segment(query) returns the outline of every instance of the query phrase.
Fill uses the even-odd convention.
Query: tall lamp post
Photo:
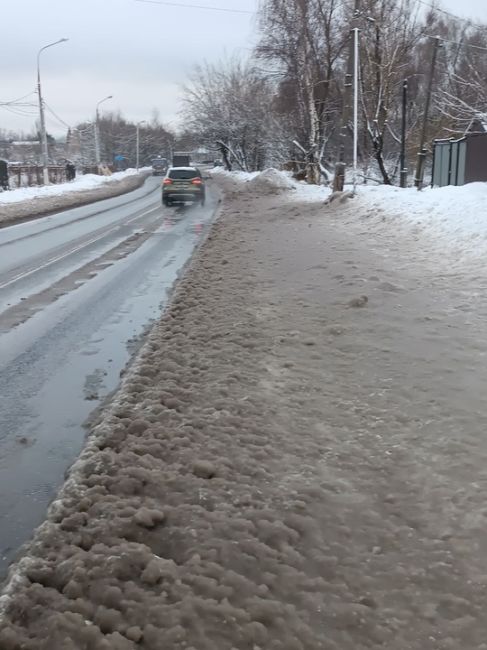
[[[407,188],[407,180],[408,170],[406,164],[406,139],[407,117],[407,105],[408,83],[408,78],[403,80],[402,89],[402,108],[401,131],[400,169],[400,188]]]
[[[140,125],[146,123],[146,120],[142,120],[138,122],[137,121],[136,130],[136,169],[138,172],[139,168],[139,158],[140,142],[139,129]]]
[[[358,116],[359,84],[359,30],[356,26],[353,30],[353,191],[355,194],[357,182],[358,152]]]
[[[48,167],[49,161],[47,136],[45,120],[44,103],[42,98],[40,74],[40,56],[43,51],[58,44],[68,41],[70,39],[62,38],[43,47],[38,51],[37,58],[37,91],[38,95],[40,119],[41,139],[42,156],[43,166],[43,178],[45,186],[49,184],[49,178]]]
[[[95,153],[96,163],[98,167],[101,162],[100,146],[99,129],[99,123],[98,125],[99,117],[99,105],[108,100],[114,97],[110,95],[101,100],[96,104],[95,117],[94,127],[95,145]]]

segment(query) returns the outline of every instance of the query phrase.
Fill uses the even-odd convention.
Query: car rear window
[[[196,170],[184,169],[179,170],[175,169],[169,172],[169,178],[174,179],[191,179],[195,178],[199,176],[198,172]]]

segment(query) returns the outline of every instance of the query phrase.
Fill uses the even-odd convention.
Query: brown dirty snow
[[[436,274],[414,264],[414,243],[376,235],[373,251],[369,240],[340,221],[342,206],[286,202],[286,196],[251,195],[221,178],[231,191],[218,220],[175,294],[172,306],[155,328],[117,396],[99,424],[20,565],[13,570],[0,606],[0,650],[363,650],[486,650],[487,558],[486,514],[487,454],[485,297],[462,294],[466,278]],[[367,295],[360,309],[350,309],[350,303]]]
[[[0,228],[19,222],[29,220],[59,211],[77,207],[130,192],[140,187],[148,176],[147,172],[128,176],[120,180],[115,180],[90,190],[76,190],[58,195],[44,196],[39,196],[33,199],[28,199],[14,203],[1,204],[0,223]]]

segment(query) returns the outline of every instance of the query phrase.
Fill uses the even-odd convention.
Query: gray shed
[[[462,138],[435,140],[433,146],[432,186],[439,187],[449,185],[462,185],[473,182],[487,182],[487,130],[481,130],[483,124],[474,119],[471,123],[472,130],[466,133]]]

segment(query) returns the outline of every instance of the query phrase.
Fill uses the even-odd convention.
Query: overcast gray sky
[[[150,118],[153,107],[158,109],[162,120],[169,124],[176,124],[180,101],[180,84],[184,82],[193,65],[204,60],[215,61],[227,54],[247,55],[255,40],[255,14],[210,11],[203,9],[152,4],[133,0],[11,0],[2,4],[0,50],[0,103],[22,96],[35,89],[36,57],[39,47],[63,37],[68,37],[70,41],[48,49],[41,57],[43,94],[48,105],[68,124],[74,124],[93,115],[97,101],[110,94],[115,97],[103,105],[104,109],[120,109],[128,119],[139,120]],[[487,0],[443,0],[442,7],[457,14],[487,22]],[[229,9],[254,12],[259,0],[171,0],[176,4],[208,5]],[[33,106],[31,115],[16,115],[0,107],[0,128],[30,130],[36,117],[36,110]],[[67,129],[48,114],[48,130],[58,136]]]
[[[445,9],[460,16],[465,16],[474,19],[482,20],[487,22],[487,0],[443,0],[441,3]]]
[[[0,48],[0,102],[17,98],[34,89],[36,78],[36,56],[39,48],[62,37],[71,39],[47,50],[41,56],[41,74],[43,93],[46,102],[68,125],[93,116],[96,102],[111,93],[113,99],[103,104],[104,109],[119,109],[130,119],[149,119],[154,106],[160,111],[161,119],[168,123],[175,120],[180,106],[180,83],[184,82],[193,65],[204,60],[216,60],[235,51],[243,55],[248,54],[254,42],[255,15],[151,4],[128,0],[11,0],[2,4]],[[240,10],[255,11],[259,0],[173,0],[174,4],[207,5]],[[0,127],[29,130],[36,116],[17,116],[0,107]],[[48,129],[57,134],[65,132],[65,128],[48,115]]]

